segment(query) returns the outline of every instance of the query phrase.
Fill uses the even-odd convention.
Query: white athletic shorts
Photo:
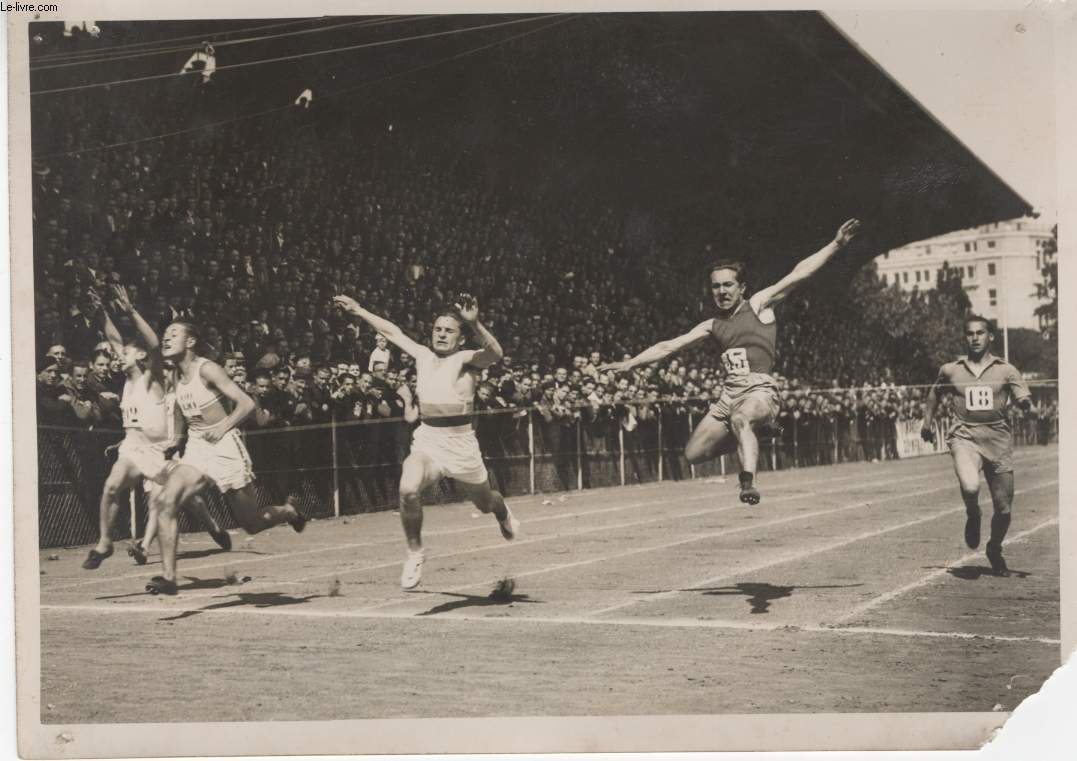
[[[458,426],[442,428],[422,424],[414,431],[411,451],[425,455],[442,471],[443,475],[465,483],[479,484],[488,482],[488,475],[475,433],[470,426]]]
[[[118,459],[124,459],[133,464],[143,477],[143,487],[146,492],[150,492],[155,486],[163,485],[171,468],[171,463],[165,460],[163,448],[144,439],[140,436],[129,433],[121,443],[118,452]]]
[[[213,445],[199,436],[197,432],[192,431],[180,464],[192,467],[213,481],[221,492],[242,489],[255,480],[252,463],[239,430],[232,429]]]

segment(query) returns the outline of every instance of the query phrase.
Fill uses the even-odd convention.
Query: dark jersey
[[[734,313],[727,317],[717,316],[712,321],[711,332],[718,344],[724,366],[728,374],[734,376],[753,374],[771,374],[775,363],[777,331],[776,323],[765,324],[761,321],[748,300],[743,300]]]

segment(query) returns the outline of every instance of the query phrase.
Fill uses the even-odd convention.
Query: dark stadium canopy
[[[624,213],[626,235],[660,232],[671,248],[694,262],[716,254],[750,257],[764,271],[783,269],[827,240],[845,218],[856,216],[865,222],[865,233],[850,258],[859,264],[891,247],[957,229],[1024,215],[1031,207],[824,18],[813,12],[717,12],[701,13],[589,14],[227,71],[228,64],[512,19],[508,16],[435,17],[401,26],[347,28],[218,49],[218,87],[235,87],[232,116],[239,117],[294,98],[304,86],[314,88],[314,119],[362,134],[394,122],[399,139],[435,139],[443,156],[474,170],[477,180],[508,192],[601,201]],[[86,48],[191,35],[226,41],[228,30],[271,21],[112,23],[98,20],[103,37]],[[188,53],[176,53],[175,60],[135,60],[34,74],[33,90],[176,70]],[[138,110],[138,90],[158,83],[124,84],[131,110]],[[562,22],[533,34],[520,33],[553,20]],[[88,90],[39,97],[89,97]],[[48,42],[33,54],[62,49]],[[485,44],[486,50],[464,56],[459,53]]]

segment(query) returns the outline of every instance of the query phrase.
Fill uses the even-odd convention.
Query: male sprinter
[[[253,400],[232,381],[218,364],[197,355],[198,334],[192,324],[176,321],[165,328],[161,354],[174,365],[174,389],[177,404],[187,424],[188,438],[183,455],[173,469],[157,499],[159,540],[162,552],[162,575],[152,578],[145,589],[152,594],[176,594],[176,557],[178,545],[177,508],[212,483],[222,492],[236,522],[250,535],[287,521],[297,533],[303,530],[306,520],[289,501],[284,505],[259,508],[253,484],[254,478],[251,462],[238,427],[256,409]]]
[[[771,375],[776,357],[777,326],[773,308],[795,288],[813,275],[857,234],[860,223],[854,219],[845,222],[827,246],[798,263],[790,273],[776,283],[745,299],[747,285],[743,278],[744,264],[736,261],[721,261],[710,268],[709,279],[717,314],[684,335],[658,343],[628,360],[601,365],[600,371],[622,372],[640,365],[659,361],[710,336],[716,340],[726,375],[721,395],[693,432],[685,448],[685,458],[693,465],[736,450],[740,460],[740,501],[753,506],[762,498],[753,483],[760,449],[754,428],[772,423],[780,409],[780,397],[776,380]]]
[[[495,515],[503,538],[510,541],[516,538],[519,526],[500,493],[491,489],[472,422],[475,391],[479,372],[502,358],[503,352],[498,340],[478,321],[478,305],[473,297],[463,294],[453,310],[444,310],[436,316],[432,331],[432,351],[411,339],[396,325],[369,312],[347,295],[333,298],[337,306],[365,321],[392,343],[415,359],[417,374],[417,394],[421,423],[414,433],[411,451],[403,464],[399,489],[401,517],[408,550],[401,578],[401,588],[412,589],[420,583],[425,556],[421,538],[423,516],[421,493],[445,477],[451,477],[480,511]],[[463,350],[465,324],[482,348],[475,350]]]
[[[984,317],[973,315],[965,319],[965,340],[969,354],[942,366],[926,400],[921,435],[924,440],[935,442],[933,425],[940,394],[952,394],[957,422],[949,431],[947,440],[966,510],[965,542],[971,549],[980,546],[981,514],[978,499],[980,487],[980,470],[984,473],[992,498],[993,514],[986,554],[995,575],[1008,575],[1008,569],[1002,554],[1002,543],[1010,524],[1014,489],[1012,435],[1005,408],[1012,402],[1028,412],[1033,407],[1030,392],[1016,368],[989,352],[995,335],[990,324]]]
[[[118,499],[120,494],[142,481],[145,491],[150,494],[150,511],[144,540],[134,543],[129,552],[139,564],[145,564],[147,550],[155,532],[156,518],[152,502],[153,496],[165,481],[168,471],[168,461],[164,453],[177,439],[171,400],[163,370],[157,335],[131,303],[125,289],[119,285],[113,287],[114,303],[117,309],[129,315],[140,336],[124,340],[107,313],[103,309],[105,334],[113,350],[122,359],[122,368],[127,377],[122,392],[121,407],[125,437],[118,447],[117,459],[104,485],[99,510],[99,542],[90,550],[82,568],[95,571],[113,552],[111,530],[119,508]],[[230,536],[211,517],[203,500],[198,496],[187,506],[207,527],[212,538],[224,549],[231,549]]]

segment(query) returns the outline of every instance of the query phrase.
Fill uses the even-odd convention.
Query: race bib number
[[[746,349],[742,348],[736,348],[728,350],[722,354],[722,361],[727,372],[732,375],[745,375],[750,372],[750,368]]]
[[[201,422],[203,418],[200,408],[194,403],[192,398],[182,395],[177,395],[177,401],[182,413],[187,420],[191,422]]]
[[[994,406],[993,389],[989,386],[970,386],[965,388],[965,405],[967,410],[974,411],[992,410]]]
[[[123,408],[124,427],[140,427],[139,414],[139,409],[137,405],[128,405]]]

